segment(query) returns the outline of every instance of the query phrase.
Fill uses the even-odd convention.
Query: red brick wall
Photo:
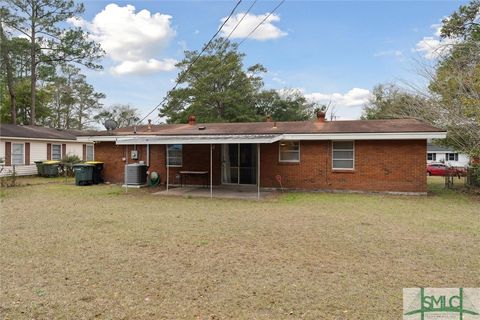
[[[147,145],[137,145],[135,150],[138,150],[138,160],[132,160],[130,157],[131,150],[134,150],[134,146],[115,145],[114,142],[103,142],[95,144],[95,160],[105,162],[103,172],[105,181],[116,183],[120,183],[124,181],[124,167],[126,162],[121,159],[127,157],[128,163],[136,163],[140,161],[147,163]],[[209,171],[210,165],[210,145],[183,145],[183,163],[182,167],[171,167],[169,171],[169,183],[175,184],[180,182],[177,175],[179,170],[204,171]],[[166,183],[166,149],[165,145],[150,145],[150,164],[149,171],[155,171],[159,173],[161,178],[161,183]],[[213,166],[213,183],[219,185],[221,180],[220,170],[221,164],[220,157],[221,145],[214,145],[212,162]],[[187,184],[201,184],[205,183],[205,177],[201,176],[198,177],[192,176],[187,179]]]
[[[281,175],[283,186],[287,188],[377,191],[426,192],[426,140],[357,140],[355,144],[355,171],[341,172],[332,170],[331,151],[331,141],[300,141],[301,163],[278,163],[278,143],[261,146],[261,187],[280,187],[275,178],[277,174]]]
[[[278,174],[282,176],[282,180],[284,188],[377,191],[426,192],[426,140],[378,140],[374,141],[358,140],[355,144],[355,170],[351,172],[336,172],[331,169],[331,141],[301,141],[300,145],[301,155],[301,163],[278,163],[278,143],[261,145],[261,187],[280,187],[274,176]],[[125,162],[121,159],[128,156],[128,164],[142,160],[147,164],[146,146],[136,146],[139,153],[139,160],[135,161],[130,159],[130,152],[134,146],[117,146],[112,142],[103,142],[95,144],[95,160],[104,161],[104,180],[116,183],[123,182]],[[183,145],[183,167],[170,169],[170,184],[179,183],[177,172],[181,170],[209,171],[209,163],[210,145]],[[166,176],[165,159],[165,145],[150,145],[150,171],[156,171],[160,174],[162,183],[165,183]],[[216,186],[221,183],[221,145],[214,145],[213,156],[213,182]],[[200,177],[190,177],[187,184],[201,184],[205,181]]]

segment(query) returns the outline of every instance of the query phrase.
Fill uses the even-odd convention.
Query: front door
[[[243,184],[254,185],[256,184],[257,150],[256,145],[252,144],[224,144],[222,147],[222,183],[227,184]]]

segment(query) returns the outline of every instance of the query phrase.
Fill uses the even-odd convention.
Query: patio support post
[[[166,167],[167,171],[166,176],[167,174],[166,181],[166,191],[168,194],[169,188],[169,149],[167,144],[166,147]]]
[[[213,183],[212,174],[212,170],[213,164],[212,166],[213,161],[212,160],[213,148],[213,144],[210,144],[210,196],[212,199],[213,195],[213,190],[212,181]]]
[[[257,198],[260,199],[260,145],[261,144],[257,143]]]

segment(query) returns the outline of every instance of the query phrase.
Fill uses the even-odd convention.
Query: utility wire
[[[250,33],[243,39],[242,40],[238,45],[239,46],[251,36],[266,20],[282,5],[285,1],[286,0],[282,0],[272,11],[268,13],[265,17]]]
[[[255,26],[255,28],[238,44],[238,48],[244,42],[273,14],[286,0],[282,0],[275,6],[273,10],[266,15],[259,24]],[[222,44],[226,42],[233,33],[238,27],[240,23],[241,23],[252,8],[257,1],[255,0],[242,17],[232,31],[231,31]],[[206,49],[216,35],[219,33],[221,29],[232,15],[234,11],[241,1],[240,0],[232,11],[229,17],[225,21],[212,39],[207,44],[204,49]],[[147,116],[157,109],[167,99],[169,92],[173,91],[178,85],[178,81],[177,84],[168,92],[166,96],[155,109],[150,112]],[[199,55],[190,66],[184,74],[185,75],[193,64],[201,56]],[[201,53],[205,52],[203,49]],[[220,65],[220,62],[216,67]],[[146,117],[141,120],[143,121]]]
[[[231,36],[239,26],[246,16],[251,10],[258,0],[254,0],[253,2],[237,23],[233,29],[230,32],[224,39],[224,41],[222,41],[221,45],[225,44]],[[216,65],[215,68],[217,67],[222,63],[220,63]],[[158,124],[160,123],[161,119],[159,116],[159,120]]]
[[[255,4],[256,4],[257,0],[255,0],[243,15],[241,19],[238,21],[236,25],[228,35],[225,40],[225,42],[226,42],[244,19],[246,16],[251,10]]]
[[[220,32],[224,26],[229,20],[233,15],[235,11],[242,1],[243,0],[239,0],[231,11],[229,15],[225,20],[217,31],[210,39],[193,61],[191,62],[187,68],[179,78],[176,82],[173,88],[169,90],[165,96],[160,103],[155,106],[148,114],[139,121],[136,123],[138,124],[142,122],[156,110],[165,102],[169,95],[169,93],[176,89],[180,83],[195,63],[206,50]]]

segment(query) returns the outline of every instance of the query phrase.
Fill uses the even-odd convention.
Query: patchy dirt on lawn
[[[118,186],[77,187],[60,182],[2,189],[0,220],[0,318],[5,319],[343,319],[400,319],[402,311],[402,289],[406,287],[480,287],[480,203],[477,199],[455,193],[443,193],[439,187],[428,197],[345,194],[318,194],[294,193],[263,201],[200,199],[153,196],[146,190],[132,190],[126,195]]]

